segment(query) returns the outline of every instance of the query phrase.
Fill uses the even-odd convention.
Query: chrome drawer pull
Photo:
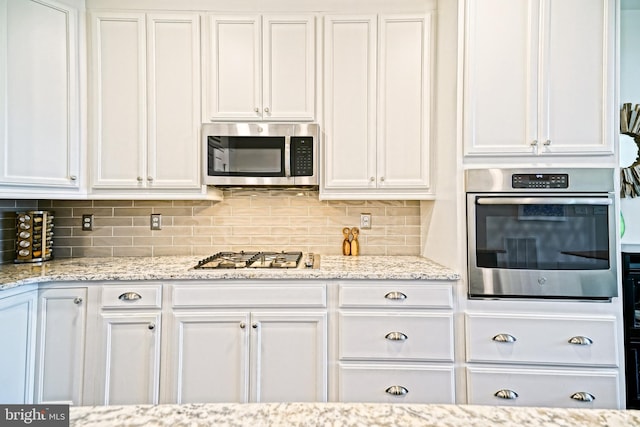
[[[403,293],[398,291],[394,291],[387,293],[385,296],[386,299],[395,300],[403,300],[407,298],[406,294]]]
[[[398,396],[402,396],[408,394],[408,389],[402,386],[395,385],[388,387],[385,391],[385,392],[391,395]]]
[[[73,301],[74,304],[78,305],[82,303],[83,301],[84,300],[80,297],[75,297]]]
[[[581,345],[586,346],[591,345],[593,344],[593,340],[587,337],[583,336],[574,336],[568,340],[568,343],[576,345]]]
[[[394,341],[404,341],[408,339],[407,335],[401,332],[391,332],[385,335],[386,339]]]
[[[148,325],[148,329],[150,330],[154,330],[155,328],[155,323],[151,323]]]
[[[518,396],[518,395],[515,391],[507,389],[502,389],[493,394],[495,395],[493,396],[499,397],[498,398],[510,400],[515,400]]]
[[[118,298],[123,301],[132,301],[141,299],[142,297],[141,295],[135,292],[126,292],[122,294],[118,297]]]
[[[515,337],[509,334],[498,334],[493,337],[492,340],[497,342],[510,343],[516,342],[517,340]]]
[[[583,402],[591,402],[595,400],[595,396],[587,392],[577,392],[571,395],[571,399],[572,399]]]

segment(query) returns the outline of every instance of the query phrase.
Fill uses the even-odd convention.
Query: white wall
[[[628,0],[622,2],[622,7],[620,21],[620,103],[627,103],[640,104],[640,0]],[[640,244],[640,198],[622,198],[621,203],[621,210],[625,220],[626,230],[621,240],[622,245]]]

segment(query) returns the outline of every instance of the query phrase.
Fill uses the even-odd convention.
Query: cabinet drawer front
[[[368,313],[341,313],[339,317],[340,326],[339,353],[341,359],[413,360],[428,360],[453,361],[453,321],[452,314],[447,313],[431,314],[411,314],[389,313],[380,314]]]
[[[586,371],[563,370],[480,368],[467,368],[468,404],[523,406],[590,408],[605,408],[616,409],[620,408],[620,397],[618,391],[618,373],[614,370],[602,369]],[[594,400],[579,400],[585,396],[592,396]],[[497,394],[511,397],[503,398],[496,396]]]
[[[102,300],[101,307],[109,309],[142,308],[161,308],[162,302],[162,284],[152,285],[141,285],[137,284],[125,285],[103,285],[102,294]]]
[[[371,285],[340,285],[339,296],[339,301],[340,307],[400,307],[423,308],[452,308],[453,304],[452,286],[448,285],[438,285],[424,284],[420,285],[387,283],[389,284]]]
[[[280,307],[285,306],[308,307],[326,307],[326,288],[324,284],[276,285],[258,284],[256,285],[177,285],[173,287],[173,307]]]
[[[340,364],[339,373],[339,402],[408,403],[426,403],[455,404],[453,367],[443,366],[399,365]]]
[[[553,364],[618,366],[616,320],[612,317],[595,318],[577,317],[557,317],[526,315],[496,315],[468,314],[466,318],[467,322],[467,360],[471,362],[524,362]]]

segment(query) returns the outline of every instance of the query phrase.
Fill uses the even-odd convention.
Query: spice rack
[[[47,211],[26,211],[26,212],[16,212],[16,257],[14,261],[17,263],[40,262],[51,259],[53,254],[53,221],[54,217],[53,212]]]

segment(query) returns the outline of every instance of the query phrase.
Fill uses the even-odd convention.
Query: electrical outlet
[[[360,229],[371,229],[371,225],[372,215],[369,213],[362,213],[360,219]]]
[[[158,214],[151,214],[150,217],[150,229],[153,230],[161,230],[162,228],[162,219],[161,214],[157,213]]]
[[[92,231],[93,229],[94,218],[93,214],[83,214],[82,217],[82,226],[81,226],[83,231]]]

